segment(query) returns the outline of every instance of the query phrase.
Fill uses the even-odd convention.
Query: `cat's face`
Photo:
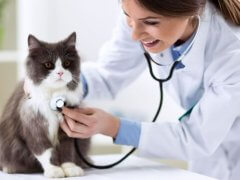
[[[39,85],[50,88],[59,88],[67,86],[71,89],[75,88],[79,82],[80,68],[80,59],[78,55],[77,51],[75,47],[76,41],[76,33],[73,33],[66,39],[57,43],[48,43],[40,41],[33,36],[29,34],[28,42],[29,50],[29,54],[27,60],[27,73],[28,77],[32,80],[35,85]]]

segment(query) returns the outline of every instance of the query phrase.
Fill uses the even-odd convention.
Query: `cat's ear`
[[[40,41],[34,36],[30,34],[28,37],[28,46],[29,50],[36,48],[38,48],[42,45],[40,45]]]
[[[75,46],[76,44],[76,32],[73,32],[72,34],[67,37],[69,38],[65,38],[67,39],[63,42],[65,42],[67,46]]]

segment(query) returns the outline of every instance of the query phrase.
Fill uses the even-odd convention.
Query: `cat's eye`
[[[69,61],[64,61],[64,67],[66,68],[70,66],[71,64],[71,62]]]
[[[47,62],[44,64],[47,69],[53,69],[54,67],[54,66],[51,62]]]

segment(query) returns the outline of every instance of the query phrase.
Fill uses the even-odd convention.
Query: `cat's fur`
[[[80,59],[75,47],[76,41],[76,33],[72,33],[68,38],[57,43],[47,43],[39,40],[30,34],[28,40],[29,54],[26,63],[27,76],[24,82],[20,82],[18,86],[14,92],[6,105],[0,120],[0,167],[4,172],[11,173],[22,173],[43,172],[46,177],[55,177],[78,176],[83,175],[82,168],[86,167],[76,153],[74,145],[73,139],[68,137],[59,127],[59,122],[63,120],[63,115],[59,112],[51,110],[50,105],[50,101],[53,97],[60,96],[65,96],[67,105],[72,107],[81,105],[82,89],[80,81]],[[79,139],[78,144],[79,148],[83,155],[87,158],[90,143],[89,139]]]

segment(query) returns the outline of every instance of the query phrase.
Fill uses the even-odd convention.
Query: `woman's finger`
[[[62,111],[63,114],[68,117],[76,121],[78,121],[78,122],[89,126],[90,125],[92,124],[90,117],[89,119],[88,116],[79,112],[75,109],[71,109],[64,107]]]
[[[77,109],[72,109],[64,107],[63,106],[62,112],[63,114],[68,116],[69,117],[73,119],[77,119],[77,118],[79,114],[80,113],[75,110]]]
[[[83,124],[81,124],[77,122],[76,122],[70,118],[69,117],[65,117],[65,119],[67,123],[67,124],[71,131],[78,133],[85,134],[89,131],[89,127]]]
[[[78,111],[80,113],[88,115],[92,115],[94,113],[94,109],[92,108],[87,107],[81,108],[82,107],[76,109],[76,111]]]
[[[60,122],[60,126],[63,130],[69,137],[76,138],[89,138],[89,136],[85,134],[77,133],[70,130],[72,129],[70,129],[65,121],[64,120],[61,124]]]

